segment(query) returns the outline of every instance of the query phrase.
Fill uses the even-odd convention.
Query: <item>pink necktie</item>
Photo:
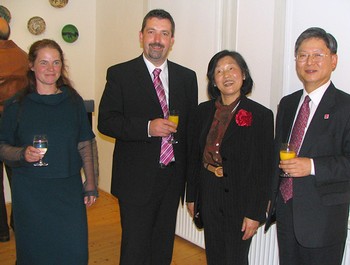
[[[301,106],[296,119],[292,132],[291,136],[290,143],[294,148],[297,154],[298,152],[299,154],[300,147],[304,134],[308,119],[309,118],[310,110],[309,106],[310,98],[309,96],[306,96],[302,105]],[[281,180],[280,189],[281,193],[285,203],[290,199],[293,197],[293,178],[284,178]]]
[[[163,113],[165,119],[167,119],[169,114],[165,93],[162,83],[159,76],[161,71],[161,69],[157,68],[155,68],[153,72],[154,78],[153,82]],[[162,137],[161,149],[160,156],[160,163],[166,165],[167,165],[172,161],[174,157],[174,153],[172,144],[168,142],[171,140],[171,135],[170,135],[166,137]]]

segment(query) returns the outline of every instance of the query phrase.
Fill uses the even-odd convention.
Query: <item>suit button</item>
[[[224,190],[227,194],[229,191],[229,189],[224,189]]]

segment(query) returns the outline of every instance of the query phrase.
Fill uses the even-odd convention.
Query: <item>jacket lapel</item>
[[[175,73],[175,70],[173,66],[173,63],[168,60],[168,65],[169,91],[169,110],[172,110],[179,109],[177,103],[181,102],[182,95],[181,92],[181,85],[179,82],[181,78],[179,78],[178,74]]]
[[[227,128],[222,141],[224,142],[225,141],[229,139],[230,137],[235,136],[240,126],[238,125],[236,121],[236,117],[237,113],[241,110],[245,110],[249,112],[252,112],[251,108],[251,104],[247,97],[246,96],[242,96],[238,105]],[[253,118],[253,123],[254,121],[254,116]]]
[[[290,100],[286,101],[284,108],[284,113],[282,113],[283,116],[282,121],[283,123],[282,128],[283,128],[281,141],[286,143],[289,142],[291,133],[292,131],[294,119],[297,114],[297,111],[300,100],[304,90],[300,90],[291,96]]]
[[[311,147],[315,145],[319,142],[318,140],[322,133],[322,132],[327,131],[327,128],[332,118],[333,111],[333,107],[335,104],[335,89],[333,84],[331,84],[326,91],[323,96],[319,104],[306,133],[299,153],[301,155],[309,153]]]
[[[216,109],[215,104],[215,100],[211,100],[211,104],[209,109],[208,112],[203,112],[202,115],[206,115],[202,117],[202,120],[204,120],[200,136],[200,141],[202,144],[203,151],[206,143],[207,136],[211,127],[214,117]]]
[[[238,126],[235,120],[235,117],[239,110],[244,109],[248,111],[249,111],[249,106],[247,106],[247,98],[244,96],[242,96],[242,97],[237,108],[236,109],[234,114],[227,128],[223,138],[222,140],[223,142],[230,138],[233,134],[234,136],[234,131],[238,129]]]
[[[162,109],[161,108],[158,97],[155,90],[152,79],[150,75],[147,67],[143,59],[143,55],[139,56],[136,62],[134,70],[133,70],[135,74],[135,78],[137,79],[140,84],[140,87],[145,90],[152,100],[153,101],[157,104],[158,104],[160,109]]]

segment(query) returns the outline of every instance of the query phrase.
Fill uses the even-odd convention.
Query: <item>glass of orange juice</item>
[[[173,122],[174,123],[178,126],[179,120],[179,111],[175,110],[171,110],[170,109],[169,114],[168,120]],[[169,143],[173,144],[177,144],[178,142],[179,141],[175,138],[175,134],[172,133],[172,136],[170,141],[169,139]]]
[[[287,143],[283,143],[281,144],[280,153],[280,160],[286,160],[291,159],[296,157],[296,151],[291,144]],[[285,177],[290,177],[288,173],[282,172],[280,176]]]

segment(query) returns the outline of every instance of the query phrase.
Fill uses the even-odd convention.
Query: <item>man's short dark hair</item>
[[[307,39],[314,38],[322,39],[325,43],[327,47],[331,52],[331,54],[336,54],[337,52],[337,42],[335,38],[329,33],[327,33],[324,29],[317,27],[311,27],[306,30],[302,33],[301,34],[296,41],[295,46],[295,57],[302,42]]]
[[[147,20],[154,17],[160,19],[168,19],[171,23],[171,31],[172,37],[174,37],[175,29],[175,23],[171,15],[166,11],[162,9],[156,9],[149,11],[146,15],[143,20],[141,31],[142,33],[147,23]]]

